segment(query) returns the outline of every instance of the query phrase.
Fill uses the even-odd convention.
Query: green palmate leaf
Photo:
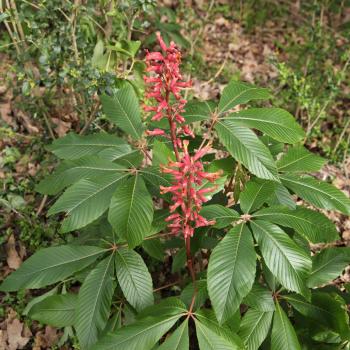
[[[186,257],[187,257],[185,248],[181,248],[176,254],[173,259],[172,266],[172,273],[178,272],[179,271],[183,268],[185,267],[186,261]]]
[[[287,316],[281,307],[277,302],[276,304],[276,310],[274,315],[272,331],[271,340],[271,350],[301,350],[301,348],[295,331]]]
[[[241,82],[235,81],[231,81],[224,89],[221,97],[219,103],[218,110],[221,114],[225,112],[240,104],[243,104],[256,99],[269,99],[271,96],[267,89],[263,88],[259,88],[249,84]]]
[[[154,303],[152,279],[147,267],[144,262],[141,256],[133,250],[129,250],[125,248],[121,248],[116,251],[116,257],[115,261],[117,278],[124,295],[129,303],[138,311],[139,311],[148,306]]]
[[[266,220],[282,226],[293,228],[296,231],[309,241],[313,243],[330,242],[339,238],[339,235],[334,225],[327,217],[320,213],[303,207],[298,207],[294,210],[279,206],[279,207],[264,208],[253,214],[254,218]]]
[[[33,319],[38,321],[41,323],[50,325],[56,327],[63,327],[70,326],[74,324],[77,302],[77,295],[69,293],[69,294],[60,295],[56,295],[50,296],[38,303],[33,306],[29,312],[29,316]]]
[[[155,167],[159,167],[160,165],[164,165],[168,163],[170,157],[171,160],[175,160],[174,153],[171,148],[171,144],[169,142],[163,141],[163,142],[156,139],[153,144],[152,153],[152,165]]]
[[[308,240],[303,236],[298,233],[299,232],[294,232],[293,236],[292,237],[293,241],[297,243],[297,245],[301,248],[308,254],[310,253],[310,244]]]
[[[200,121],[204,121],[210,119],[211,115],[215,109],[216,105],[213,101],[203,101],[205,102],[197,101],[190,101],[186,104],[185,108],[185,112],[181,115],[183,115],[185,119],[185,123],[191,123]]]
[[[143,130],[143,126],[140,113],[139,106],[139,102],[135,93],[133,89],[129,87],[120,90],[115,93],[114,96],[102,95],[101,99],[103,110],[108,118],[125,132],[130,135],[135,139],[139,139],[141,137]]]
[[[50,296],[56,295],[58,291],[58,285],[47,292],[41,295],[31,299],[26,305],[22,313],[22,315],[29,315],[29,313],[33,306],[42,301]]]
[[[194,311],[201,307],[205,302],[208,297],[207,284],[207,280],[203,279],[204,280],[198,280],[196,283],[196,297],[193,305],[193,309]],[[180,297],[181,299],[186,305],[189,309],[192,302],[193,296],[195,292],[193,283],[189,283],[183,290]]]
[[[294,192],[300,197],[319,208],[339,211],[345,214],[350,214],[350,199],[341,191],[332,185],[324,182],[321,182],[309,176],[298,176],[290,174],[280,175],[283,184]]]
[[[256,256],[251,235],[245,224],[240,224],[232,229],[214,249],[210,258],[208,268],[208,292],[216,315],[219,322],[222,323],[230,318],[236,311],[245,296],[249,293],[254,281],[256,269]]]
[[[264,279],[264,280],[269,288],[274,292],[280,287],[280,284],[276,277],[275,277],[269,269],[264,261],[262,261],[262,271]]]
[[[209,166],[208,167],[208,172],[215,172],[220,171],[226,176],[231,176],[234,174],[235,164],[235,160],[231,157],[225,157],[227,158],[216,159],[210,162]]]
[[[164,251],[164,247],[159,238],[152,238],[154,239],[144,240],[142,244],[142,248],[152,257],[160,261],[164,261],[164,256],[165,252]]]
[[[148,307],[139,312],[136,319],[141,320],[147,317],[158,317],[159,315],[166,316],[175,316],[181,314],[187,313],[187,309],[185,304],[177,297],[169,297],[162,300],[157,304]]]
[[[295,308],[301,314],[306,317],[314,320],[325,327],[330,329],[335,332],[344,336],[349,332],[349,319],[346,311],[341,302],[337,300],[331,295],[327,293],[317,292],[312,294],[311,303],[307,302],[304,298],[298,295],[287,295],[282,297]]]
[[[204,194],[204,197],[209,201],[212,199],[215,194],[221,192],[224,188],[226,181],[227,177],[225,176],[221,176],[221,177],[217,179],[213,182],[208,181],[210,180],[204,179],[201,185],[196,187],[197,190],[209,188],[211,189],[210,192]]]
[[[119,330],[113,334],[109,334],[104,337],[94,346],[93,350],[141,350],[150,350],[162,336],[164,334],[169,330],[182,315],[183,314],[178,314],[174,315],[168,316],[147,317]]]
[[[70,169],[72,161],[64,161],[59,164],[53,173],[47,176],[42,180],[35,186],[35,191],[44,194],[53,195],[58,193],[62,189],[70,184],[65,184],[71,180],[66,179],[64,175],[63,175],[65,171]]]
[[[119,236],[125,239],[131,248],[132,248],[140,244],[149,231],[153,217],[153,206],[152,199],[140,175],[138,174],[129,179],[117,189],[112,198],[108,216],[109,221]]]
[[[209,328],[209,326],[204,324],[196,319],[195,322],[196,329],[199,346],[199,350],[238,350],[242,349],[240,345],[235,342],[235,341],[224,332],[220,333],[217,331],[220,330],[216,327],[213,329]]]
[[[112,298],[114,290],[113,276],[114,254],[112,254],[100,262],[88,275],[84,281],[79,291],[75,326],[80,345],[84,349],[90,349],[92,345],[96,343],[100,332],[102,332],[106,325],[109,317]]]
[[[268,201],[271,205],[282,205],[291,209],[295,209],[296,208],[296,204],[293,199],[287,188],[282,185],[283,184],[277,183],[276,182],[274,190]]]
[[[273,315],[273,312],[266,312],[250,309],[246,313],[243,317],[238,334],[242,339],[245,345],[247,350],[258,350],[260,346],[266,337],[269,331]]]
[[[189,345],[188,324],[188,319],[186,319],[173,333],[170,337],[168,337],[165,341],[158,349],[159,350],[187,350],[189,349]]]
[[[135,310],[127,303],[121,306],[123,306],[123,310],[122,311],[124,316],[122,322],[124,326],[127,326],[134,323],[137,315]]]
[[[260,135],[260,140],[267,146],[271,153],[274,157],[278,155],[285,150],[284,149],[285,144],[274,139],[267,135],[262,135],[261,137]]]
[[[268,199],[273,192],[276,183],[269,181],[251,180],[247,183],[243,193],[242,191],[239,198],[240,202],[240,205],[244,213],[250,213],[255,210],[260,208]]]
[[[312,304],[320,309],[327,310],[331,315],[328,316],[328,324],[330,328],[334,330],[340,335],[342,339],[349,341],[350,339],[349,315],[347,311],[348,306],[342,298],[338,294],[333,295],[328,293],[316,292],[312,294]],[[316,320],[319,322],[319,319]]]
[[[153,167],[149,167],[145,168],[139,170],[139,172],[142,177],[146,182],[159,191],[159,187],[161,186],[165,186],[167,187],[171,186],[171,180],[170,176],[165,174],[161,172],[159,167],[151,166]]]
[[[231,120],[236,125],[257,129],[276,140],[281,142],[293,144],[301,140],[305,135],[304,131],[295,120],[295,118],[288,112],[279,108],[250,108],[231,114],[226,118]]]
[[[63,222],[61,228],[61,232],[67,232],[81,228],[92,222],[99,217],[106,211],[110,204],[113,193],[119,184],[123,182],[128,177],[128,173],[118,174],[120,173],[113,173],[99,178],[89,179],[82,179],[67,189],[63,194],[48,211],[48,215],[53,215],[60,212],[65,212],[67,216]]]
[[[296,294],[289,294],[280,296],[289,303],[295,309],[304,316],[309,318],[314,319],[323,324],[328,321],[330,317],[333,317],[331,313],[328,309],[324,309],[310,303],[306,299],[300,295]]]
[[[243,303],[247,305],[256,310],[264,312],[274,311],[275,309],[274,301],[273,300],[271,291],[270,291],[259,284],[255,283],[252,288],[248,295],[244,298]]]
[[[286,172],[317,172],[322,168],[326,161],[325,159],[318,156],[312,153],[300,145],[288,148],[287,153],[282,156],[276,163],[279,171]]]
[[[84,244],[85,245],[92,245],[99,246],[101,245],[106,246],[107,241],[107,245],[111,243],[116,241],[116,237],[113,232],[113,230],[108,221],[106,215],[103,216],[87,226],[80,231],[78,236],[74,238],[72,243],[76,245]]]
[[[231,331],[232,332],[237,333],[239,329],[241,321],[241,317],[240,310],[239,308],[236,312],[224,325],[228,327]],[[243,343],[242,339],[237,336],[237,340],[239,338],[241,343],[243,348]],[[214,316],[215,318],[215,315]]]
[[[239,311],[238,311],[226,322],[220,325],[217,320],[215,314],[215,313],[212,309],[208,309],[202,308],[201,309],[196,311],[195,316],[200,322],[217,333],[220,334],[221,331],[225,332],[231,330],[231,328],[229,324],[230,323],[232,319],[236,320],[237,313],[239,313]],[[239,339],[238,335],[236,339]]]
[[[123,314],[122,313],[123,309],[123,305],[120,305],[118,310],[116,311],[115,312],[113,316],[108,319],[106,326],[101,334],[101,336],[103,336],[110,332],[114,332],[118,329],[122,327]]]
[[[327,248],[312,257],[312,270],[307,283],[309,287],[317,287],[327,283],[338,277],[350,262],[350,248]]]
[[[255,220],[251,222],[252,230],[257,241],[266,265],[277,278],[285,288],[302,294],[308,297],[308,290],[305,283],[311,268],[311,258],[283,231],[278,226],[265,221]]]
[[[329,350],[350,350],[348,345],[345,341],[342,345],[340,336],[329,329],[325,329],[321,326],[314,322],[312,325],[312,330],[308,332],[312,338],[307,338],[302,340],[302,345],[304,346],[308,345],[308,349],[314,350],[312,349]]]
[[[277,169],[272,156],[268,149],[259,139],[254,132],[247,128],[235,125],[232,121],[227,120],[223,121],[219,121],[216,125],[216,129],[220,140],[233,157],[244,165],[252,173],[258,177],[279,182]]]
[[[150,230],[149,231],[146,236],[150,236],[158,233],[166,228],[168,224],[165,220],[170,214],[169,210],[164,209],[162,210],[156,210],[154,213],[153,219]]]
[[[77,159],[87,155],[95,155],[105,149],[110,148],[118,148],[122,147],[126,145],[125,141],[115,136],[104,133],[98,133],[90,135],[85,136],[79,135],[73,133],[69,133],[69,134],[63,137],[56,140],[49,146],[47,148],[51,151],[58,157],[62,159]]]
[[[118,171],[122,171],[125,167],[100,158],[99,156],[88,156],[75,160],[69,160],[62,162],[62,169],[66,170],[56,172],[47,177],[36,186],[36,191],[41,192],[39,193],[54,195],[66,187],[76,182],[81,179],[92,178],[103,176],[107,174],[113,174]]]
[[[65,279],[74,273],[84,268],[93,262],[102,254],[107,251],[98,247],[88,246],[64,245],[66,246],[51,247],[40,250],[33,255],[22,264],[20,268],[7,277],[0,287],[0,291],[15,291],[21,289],[40,288]]]
[[[240,318],[240,314],[239,310],[226,322],[220,325],[217,320],[214,311],[210,309],[201,309],[194,314],[197,320],[202,324],[217,334],[227,339],[236,346],[240,349],[244,349],[244,345],[242,339],[235,333],[239,328]]]
[[[107,148],[102,151],[98,153],[98,157],[103,159],[109,161],[117,162],[125,167],[136,167],[142,162],[143,156],[141,152],[137,149],[133,149],[128,145],[123,145],[119,147]]]
[[[234,210],[223,206],[218,204],[214,204],[216,205],[208,205],[203,207],[200,213],[202,216],[209,220],[215,220],[215,225],[214,223],[213,227],[218,228],[223,228],[231,224],[236,221],[240,218],[240,215]]]

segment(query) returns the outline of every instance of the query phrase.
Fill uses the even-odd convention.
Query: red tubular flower
[[[179,67],[181,60],[181,53],[172,41],[168,48],[159,34],[157,33],[158,42],[163,52],[147,52],[146,56],[147,72],[153,72],[154,76],[144,78],[145,83],[149,85],[145,98],[154,98],[157,102],[157,106],[144,106],[145,111],[156,113],[152,116],[152,121],[158,121],[166,117],[170,127],[170,136],[177,161],[171,161],[165,166],[161,166],[162,171],[173,176],[172,186],[166,187],[160,186],[161,194],[172,193],[172,204],[170,208],[171,215],[165,220],[170,223],[168,227],[172,233],[177,234],[183,232],[185,239],[192,236],[195,228],[211,225],[216,221],[208,221],[199,214],[203,203],[207,200],[205,194],[213,191],[215,187],[200,188],[208,181],[213,182],[219,177],[220,173],[209,173],[204,171],[203,163],[199,160],[211,150],[209,146],[201,148],[192,156],[188,153],[188,140],[183,140],[178,136],[182,135],[194,137],[192,130],[184,124],[185,118],[181,115],[187,102],[180,94],[181,90],[191,86],[191,82],[184,82]],[[166,136],[163,129],[155,129],[147,132],[148,135],[157,136]],[[171,95],[175,98],[175,103],[170,99]]]
[[[146,131],[147,135],[152,136],[163,136],[165,135],[165,131],[161,129],[157,128],[151,131],[149,130]]]

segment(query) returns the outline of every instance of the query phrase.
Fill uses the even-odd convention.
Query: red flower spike
[[[172,41],[168,47],[164,41],[158,31],[156,35],[162,52],[147,52],[146,56],[147,72],[153,72],[153,76],[143,78],[148,87],[146,97],[155,99],[157,103],[156,107],[144,105],[144,111],[156,113],[152,116],[152,121],[158,121],[166,117],[169,123],[170,129],[169,137],[172,142],[177,161],[169,161],[166,166],[161,166],[161,171],[172,175],[173,179],[171,186],[167,187],[160,186],[161,194],[172,193],[172,205],[168,208],[172,214],[166,218],[170,231],[175,234],[182,232],[185,238],[193,236],[195,228],[215,224],[214,220],[208,221],[199,214],[203,203],[208,200],[203,195],[213,191],[216,187],[208,187],[199,189],[204,180],[213,182],[219,177],[220,173],[208,173],[204,171],[203,164],[200,159],[209,152],[210,147],[204,147],[191,156],[188,150],[189,140],[181,140],[180,135],[195,137],[188,125],[184,125],[185,118],[181,115],[187,102],[181,95],[181,90],[192,85],[191,81],[183,81],[179,68],[181,61],[181,53]],[[163,129],[155,129],[146,133],[155,137],[158,135],[167,136]],[[171,102],[171,95],[175,98],[175,102]]]

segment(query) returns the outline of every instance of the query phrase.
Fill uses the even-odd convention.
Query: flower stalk
[[[206,194],[211,192],[216,188],[207,184],[219,178],[220,172],[210,173],[205,171],[201,158],[210,151],[210,145],[200,148],[191,156],[187,137],[194,137],[193,133],[187,124],[182,114],[187,101],[181,95],[181,90],[191,86],[191,81],[184,82],[180,71],[181,53],[172,41],[168,47],[164,42],[159,32],[157,38],[162,52],[147,52],[146,57],[147,71],[153,76],[145,76],[144,80],[148,87],[145,98],[157,101],[155,106],[144,105],[145,111],[153,113],[151,120],[156,122],[166,118],[169,125],[169,131],[158,128],[146,131],[149,136],[163,137],[171,141],[175,156],[175,161],[169,160],[168,164],[161,166],[161,170],[167,174],[171,174],[173,178],[172,185],[168,187],[160,186],[161,194],[172,193],[172,202],[169,208],[171,213],[166,220],[171,233],[176,235],[181,233],[184,235],[187,259],[187,266],[194,284],[196,279],[193,263],[190,240],[196,228],[214,224],[214,221],[209,221],[199,214],[203,203],[207,201]]]

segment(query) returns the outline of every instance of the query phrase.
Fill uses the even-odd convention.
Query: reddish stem
[[[188,312],[188,317],[191,316],[192,316],[193,312],[194,304],[196,299],[197,293],[198,291],[196,287],[195,287],[191,302]]]
[[[186,237],[185,240],[186,250],[187,262],[187,266],[189,270],[193,282],[195,285],[196,279],[193,265],[193,261],[191,253],[190,237]]]
[[[167,88],[166,95],[166,99],[168,107],[167,114],[167,118],[169,123],[170,129],[170,134],[173,147],[176,158],[176,159],[179,163],[180,160],[180,156],[179,155],[177,142],[176,131],[176,124],[173,119],[172,111],[170,106],[169,103],[170,94],[168,89]]]

